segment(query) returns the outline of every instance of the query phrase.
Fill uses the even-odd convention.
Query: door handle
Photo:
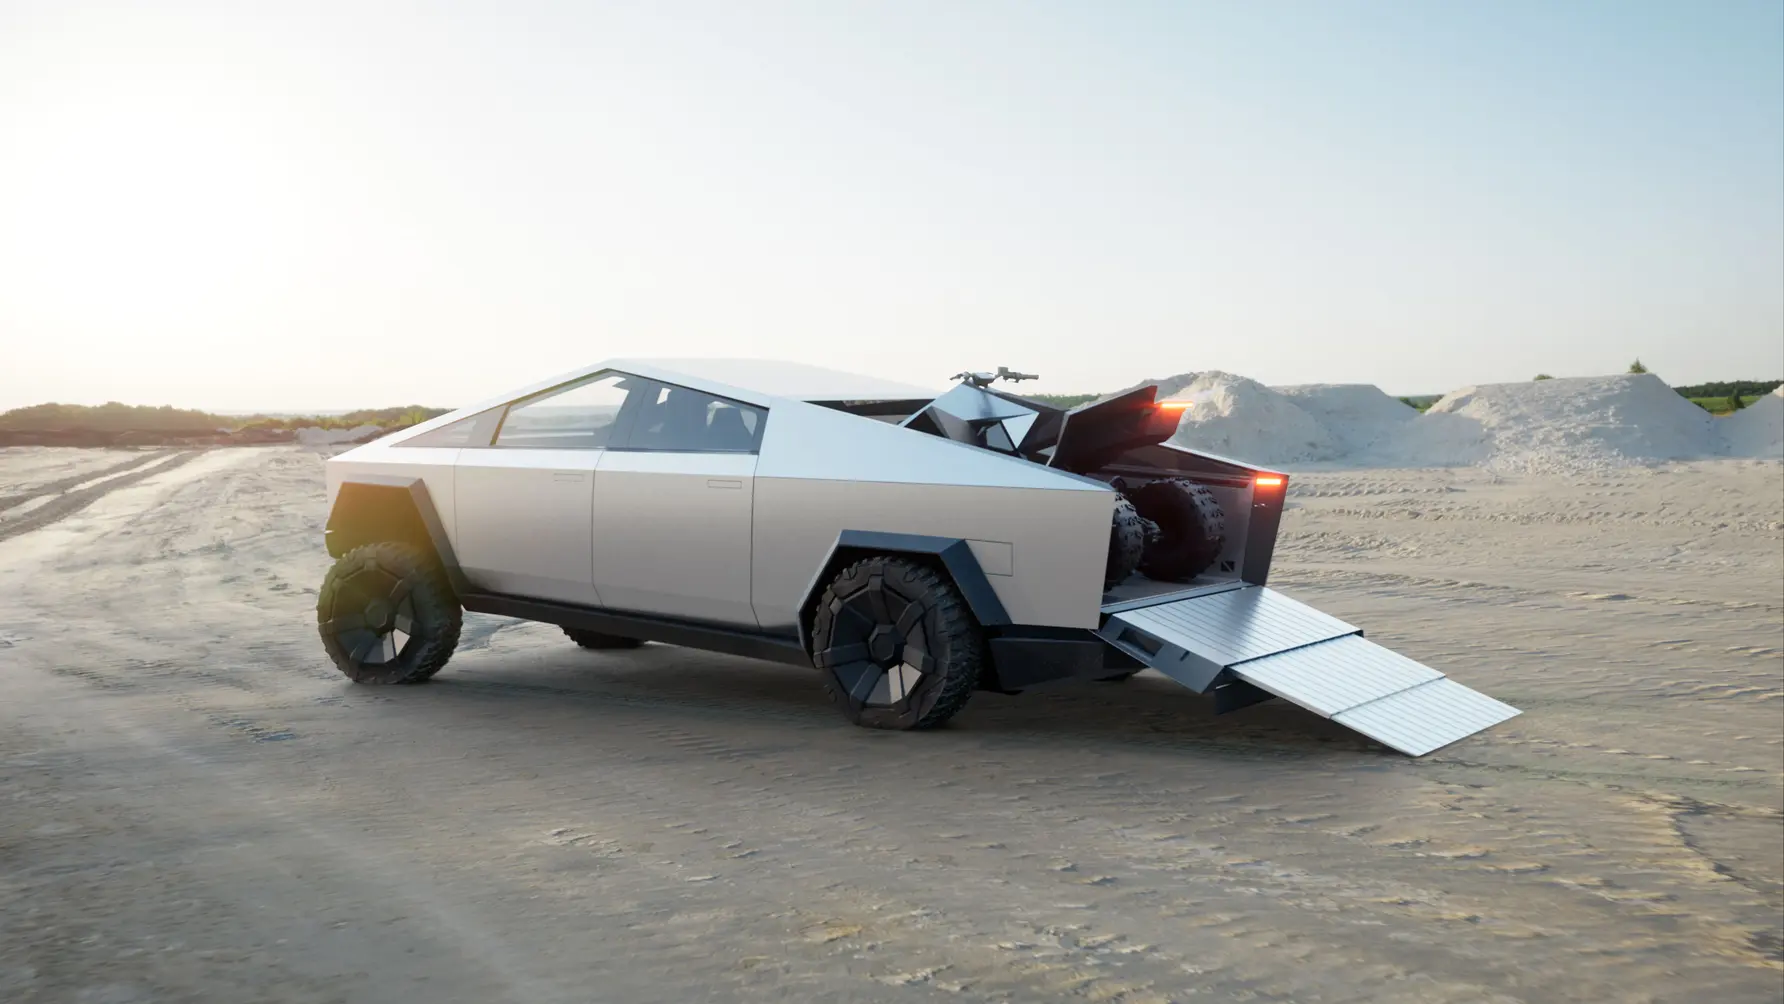
[[[724,489],[741,490],[743,485],[741,480],[725,479],[715,479],[709,478],[706,483],[708,488],[719,489]]]
[[[552,476],[553,482],[579,483],[585,481],[585,476],[584,472],[574,471],[554,471]]]

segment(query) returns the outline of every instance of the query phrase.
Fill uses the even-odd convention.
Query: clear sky
[[[422,403],[454,406],[612,355],[745,355],[789,358],[927,383],[999,363],[1043,374],[1037,391],[1103,390],[1181,371],[1220,368],[1270,382],[1371,382],[1395,394],[1441,392],[1471,383],[1618,372],[1636,355],[1671,382],[1784,376],[1784,4],[1774,0],[1496,0],[1492,2],[1041,2],[1037,0],[394,3],[0,0],[0,408],[49,400],[280,410]]]

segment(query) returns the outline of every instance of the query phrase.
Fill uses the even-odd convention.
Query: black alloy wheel
[[[874,557],[858,561],[839,573],[821,597],[813,622],[813,657],[832,701],[849,721],[864,727],[901,730],[934,728],[944,723],[963,707],[977,685],[985,660],[985,640],[958,590],[935,569],[902,558]]]
[[[356,684],[412,684],[427,681],[445,665],[456,646],[462,624],[462,608],[435,559],[408,544],[386,542],[359,546],[340,558],[327,573],[317,603],[318,628],[325,649],[337,668]]]

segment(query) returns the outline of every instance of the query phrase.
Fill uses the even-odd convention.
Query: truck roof
[[[926,387],[800,363],[758,358],[629,358],[608,360],[600,366],[670,380],[677,376],[691,384],[715,384],[752,391],[768,397],[808,401],[856,401],[932,399],[947,388],[940,386]]]

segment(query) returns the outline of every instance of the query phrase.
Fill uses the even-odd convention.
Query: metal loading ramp
[[[1107,642],[1198,693],[1237,681],[1289,701],[1409,755],[1420,756],[1520,714],[1519,710],[1454,682],[1436,670],[1362,638],[1362,630],[1262,586],[1236,585],[1163,598],[1149,605],[1121,604],[1107,610],[1108,617],[1099,632]]]

